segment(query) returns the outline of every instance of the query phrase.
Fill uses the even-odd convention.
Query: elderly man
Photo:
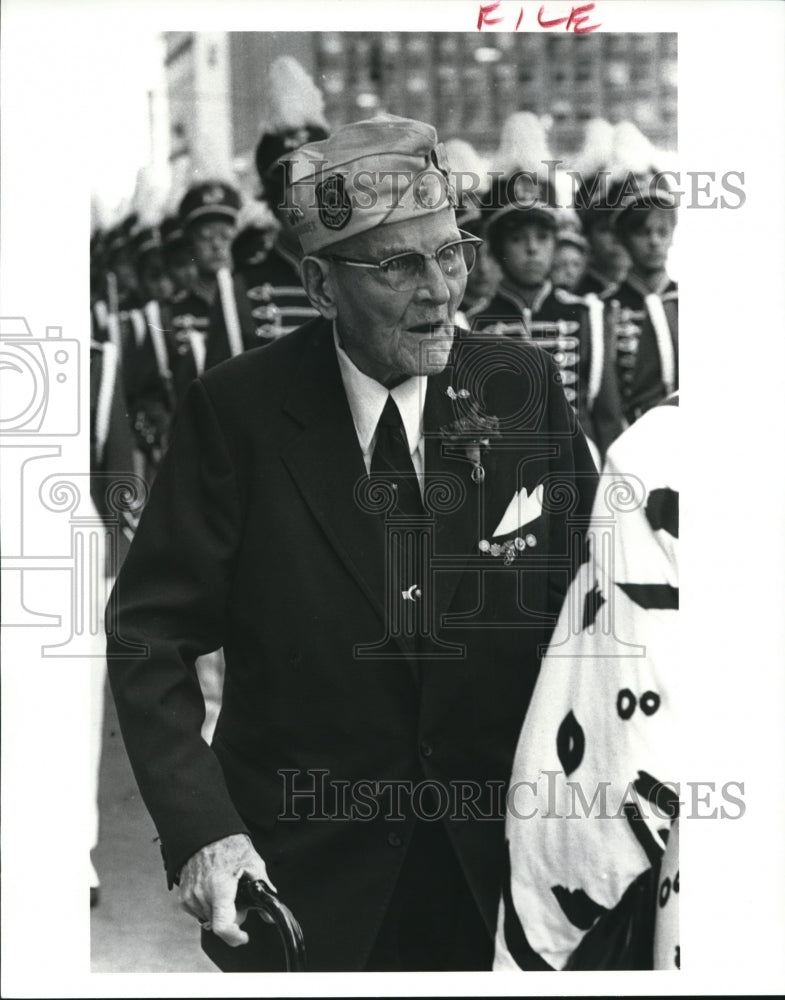
[[[581,549],[580,525],[589,513],[597,474],[548,356],[532,345],[461,334],[453,326],[476,245],[456,228],[447,164],[432,126],[388,116],[345,126],[324,141],[303,146],[289,158],[291,218],[301,243],[303,283],[321,316],[264,350],[247,352],[210,370],[192,384],[109,610],[110,675],[123,733],[142,794],[159,831],[169,884],[178,883],[183,904],[203,925],[202,947],[227,972],[284,968],[275,931],[253,912],[246,917],[234,909],[238,878],[243,871],[271,882],[302,923],[311,970],[489,969],[503,862],[504,793],[517,738],[545,647]],[[212,747],[199,737],[204,708],[194,673],[194,658],[220,645],[226,657],[224,700]]]

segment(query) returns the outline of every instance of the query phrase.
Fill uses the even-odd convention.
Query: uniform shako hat
[[[610,225],[618,233],[622,233],[655,209],[675,211],[678,206],[678,199],[669,188],[667,176],[654,173],[646,176],[629,175],[618,188],[610,216]]]
[[[508,231],[532,224],[541,224],[554,232],[559,228],[559,218],[557,210],[548,202],[550,194],[547,184],[540,182],[526,171],[516,171],[515,173],[501,177],[494,177],[489,190],[483,201],[485,227],[489,237],[495,232]]]
[[[230,185],[222,181],[208,181],[191,186],[180,202],[178,216],[184,230],[195,223],[217,218],[234,223],[241,205],[239,193]]]
[[[581,234],[570,228],[560,228],[557,234],[557,246],[570,246],[584,253],[588,253],[589,249],[588,241]]]
[[[304,255],[315,254],[331,245],[384,225],[421,217],[455,205],[455,195],[444,150],[433,127],[426,123],[390,115],[381,115],[376,118],[345,125],[323,141],[303,146],[283,160],[288,172],[287,206],[290,224],[299,238]]]
[[[159,226],[153,225],[151,226],[139,226],[134,229],[131,235],[131,244],[135,257],[139,260],[147,254],[154,251],[161,251],[163,244],[162,234]]]
[[[328,130],[318,125],[307,124],[300,127],[285,129],[274,132],[265,132],[260,138],[255,151],[255,162],[258,175],[263,182],[269,181],[269,173],[280,158],[285,156],[305,144],[325,140],[328,136]]]
[[[177,216],[168,216],[161,221],[160,229],[163,246],[168,249],[174,244],[178,244],[183,242],[185,238],[181,222]]]
[[[132,232],[138,224],[138,215],[133,212],[126,216],[106,233],[105,242],[105,250],[107,259],[111,261],[116,257],[128,252]]]

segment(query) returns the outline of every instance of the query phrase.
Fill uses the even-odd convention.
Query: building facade
[[[656,146],[672,149],[677,147],[677,37],[676,33],[559,35],[542,33],[285,32],[236,32],[228,33],[167,33],[167,70],[172,139],[170,159],[198,150],[203,128],[213,128],[215,144],[226,143],[225,153],[241,174],[248,169],[264,113],[267,69],[277,55],[294,55],[324,93],[326,117],[333,126],[383,111],[433,122],[442,138],[461,137],[487,155],[497,146],[502,123],[514,110],[530,111],[550,119],[550,143],[553,154],[570,154],[581,146],[587,121],[596,117],[633,121]]]

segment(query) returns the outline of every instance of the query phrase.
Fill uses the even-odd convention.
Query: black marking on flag
[[[602,594],[597,582],[595,582],[593,589],[586,594],[584,603],[582,629],[586,629],[593,624],[600,609],[606,602]]]
[[[661,782],[645,771],[638,771],[638,778],[634,783],[635,790],[648,801],[654,805],[660,814],[671,820],[679,816],[679,798],[672,788]],[[667,829],[662,840],[667,841]]]
[[[645,510],[647,519],[653,531],[663,529],[675,538],[679,538],[679,493],[669,488],[660,488],[650,491]]]
[[[664,852],[655,839],[648,827],[637,804],[633,802],[628,802],[623,805],[623,810],[632,832],[643,849],[652,867],[659,864]]]
[[[563,720],[558,729],[556,743],[557,755],[567,777],[578,768],[583,759],[585,748],[585,738],[583,730],[571,709]]]
[[[553,967],[546,962],[529,944],[512,900],[511,885],[511,867],[509,851],[510,846],[508,841],[505,852],[502,888],[505,915],[504,920],[504,937],[507,948],[511,956],[519,967],[526,971],[554,971]]]
[[[583,889],[569,890],[559,884],[550,888],[565,915],[572,925],[582,930],[587,930],[604,914],[608,912],[607,908],[596,902]]]
[[[679,590],[667,584],[626,584],[619,583],[615,584],[635,603],[646,610],[678,610],[679,602]]]

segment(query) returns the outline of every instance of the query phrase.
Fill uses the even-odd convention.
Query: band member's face
[[[657,271],[665,267],[669,250],[672,245],[675,225],[675,220],[673,212],[653,208],[648,214],[642,226],[625,234],[625,242],[634,267],[643,271]]]
[[[195,262],[199,271],[214,274],[218,272],[222,267],[231,267],[231,244],[236,232],[235,227],[230,222],[218,219],[210,219],[203,222],[196,223],[192,226],[190,234]]]
[[[169,254],[167,260],[167,270],[176,291],[185,290],[192,288],[198,277],[197,271],[191,250],[187,248],[183,248]]]
[[[488,296],[492,296],[495,291],[500,279],[499,267],[490,253],[487,243],[485,243],[477,249],[476,261],[473,269],[468,276],[466,290],[466,296],[475,299],[479,299]]]
[[[138,281],[135,267],[130,257],[123,251],[113,258],[110,265],[110,270],[113,270],[117,279],[118,288],[121,294],[137,291],[138,285]]]
[[[593,264],[602,272],[612,275],[616,272],[625,271],[629,265],[629,257],[624,247],[615,235],[609,224],[606,220],[599,220],[593,225],[588,233],[588,237],[591,247]]]
[[[359,369],[381,383],[389,383],[403,376],[436,374],[445,368],[453,341],[455,314],[463,297],[467,272],[462,264],[452,276],[445,274],[435,259],[428,259],[415,288],[402,291],[394,290],[378,270],[347,266],[336,262],[330,262],[330,280],[337,312],[336,323],[343,348]],[[357,236],[323,252],[325,257],[336,256],[377,263],[396,254],[413,251],[432,254],[446,244],[461,238],[452,208],[418,218],[390,224]]]
[[[169,300],[173,294],[174,288],[172,281],[164,266],[161,256],[157,253],[151,253],[144,260],[139,269],[142,289],[147,300],[154,299],[160,302]]]
[[[554,259],[551,275],[553,283],[556,287],[568,290],[574,290],[584,273],[586,264],[586,254],[577,247],[566,244],[557,248]]]
[[[555,251],[555,234],[545,226],[537,223],[531,223],[519,227],[505,234],[502,241],[502,268],[514,283],[523,287],[537,287],[542,285],[550,275]]]

